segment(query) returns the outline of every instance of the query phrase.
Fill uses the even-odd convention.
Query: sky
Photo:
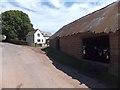
[[[118,0],[0,0],[0,13],[9,10],[19,10],[24,12],[28,15],[30,19],[32,24],[33,24],[34,29],[39,29],[43,31],[51,32],[53,34],[65,25],[78,19],[86,15],[102,8]]]

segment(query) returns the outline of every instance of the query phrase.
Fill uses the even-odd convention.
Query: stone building
[[[50,46],[55,49],[70,55],[81,60],[88,61],[93,63],[97,62],[99,65],[99,63],[107,66],[108,68],[108,70],[111,74],[118,75],[118,60],[120,60],[120,26],[119,22],[120,18],[120,1],[117,1],[101,9],[87,15],[66,25],[64,26],[58,31],[50,38]]]

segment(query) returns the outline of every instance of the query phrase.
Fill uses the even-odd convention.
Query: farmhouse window
[[[40,37],[40,34],[37,34],[38,37]]]
[[[37,39],[38,42],[40,42],[40,39]]]

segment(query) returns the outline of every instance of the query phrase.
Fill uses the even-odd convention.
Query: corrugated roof
[[[53,35],[49,32],[43,31],[41,31],[44,37],[49,37]]]
[[[116,32],[119,28],[120,30],[120,24],[118,27],[118,20],[120,20],[120,10],[117,9],[120,8],[120,1],[118,1],[116,2],[111,4],[99,10],[87,15],[88,16],[85,16],[75,21],[64,26],[57,32],[51,37],[51,39],[55,37],[59,36],[59,37],[71,35],[79,33],[88,32],[101,33],[105,32],[103,33]]]

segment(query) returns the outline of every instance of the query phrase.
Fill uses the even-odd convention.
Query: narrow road
[[[25,46],[16,45],[7,43],[2,43],[2,45],[0,43],[0,50],[2,46],[2,49],[2,84],[2,88],[86,88],[88,87],[84,84],[81,84],[81,86],[79,80],[73,79],[69,76],[63,72],[59,70],[56,68],[45,54],[38,53],[29,48]],[[1,62],[0,65],[1,67]]]

